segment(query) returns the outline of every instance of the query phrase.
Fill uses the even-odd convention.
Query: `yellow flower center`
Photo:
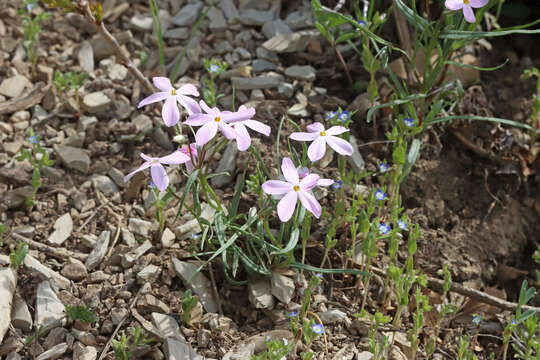
[[[293,187],[294,191],[298,192],[300,189],[301,188],[297,185],[296,185]]]
[[[172,89],[171,92],[171,93],[174,97],[176,94],[176,89]]]
[[[154,159],[150,162],[153,164],[159,164],[159,160],[158,159]]]
[[[326,135],[325,131],[321,131],[320,134],[320,136],[325,136]]]
[[[469,5],[469,0],[463,0],[463,1],[465,5]]]
[[[220,117],[216,117],[214,120],[216,121],[214,122],[220,122],[221,120],[221,118]]]

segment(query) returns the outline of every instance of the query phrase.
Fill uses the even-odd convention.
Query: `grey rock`
[[[295,11],[291,13],[286,17],[285,21],[291,29],[296,31],[301,29],[313,27],[315,22],[314,16],[310,8],[306,8],[299,11]]]
[[[308,81],[313,82],[316,78],[316,69],[309,65],[295,65],[288,67],[285,71],[285,75],[294,79]]]
[[[129,230],[133,232],[135,234],[140,235],[146,238],[151,230],[152,230],[152,223],[148,221],[137,218],[130,218],[128,222],[128,226]]]
[[[238,19],[239,15],[239,14],[238,10],[233,0],[221,0],[218,4],[218,6],[223,12],[229,21],[230,22],[234,22]]]
[[[60,301],[55,292],[52,288],[50,282],[47,280],[42,282],[38,285],[36,294],[35,317],[35,323],[37,327],[42,326],[44,331],[48,331],[54,327],[65,325],[65,315],[64,311],[65,309],[64,304]]]
[[[211,32],[220,32],[224,31],[227,27],[227,23],[223,13],[221,10],[215,7],[212,7],[208,13],[209,27]]]
[[[211,183],[218,188],[220,188],[230,183],[233,179],[234,172],[236,168],[236,159],[238,152],[237,145],[233,142],[229,142],[222,156],[215,171],[215,173],[227,172],[231,175],[219,175],[211,178]]]
[[[204,358],[195,351],[187,342],[172,338],[165,338],[165,353],[166,359],[171,360],[204,360]]]
[[[64,342],[57,345],[44,352],[37,357],[36,360],[41,360],[56,359],[63,355],[68,349],[68,344]]]
[[[91,253],[89,254],[85,264],[88,270],[92,270],[96,268],[104,257],[107,251],[109,245],[110,235],[110,231],[104,230],[106,231],[102,231]]]
[[[24,265],[31,270],[36,272],[44,278],[48,279],[53,282],[56,287],[60,289],[66,289],[70,287],[71,283],[68,279],[56,272],[44,265],[39,261],[30,255],[28,253],[24,260]]]
[[[67,146],[70,146],[80,148],[84,145],[85,135],[85,133],[80,133],[70,136],[64,140],[63,144]]]
[[[194,235],[202,231],[199,225],[199,222],[195,218],[175,228],[175,234],[178,240],[184,240],[190,238]],[[201,213],[201,217],[211,222],[213,220],[216,210],[211,206],[206,203],[202,203],[201,207],[202,209]]]
[[[136,276],[139,283],[143,284],[147,282],[153,283],[158,277],[161,271],[161,268],[155,265],[151,264],[145,267],[139,272],[138,272]]]
[[[87,270],[84,264],[80,261],[71,257],[63,268],[60,273],[67,278],[74,281],[80,281],[86,278],[88,274]]]
[[[20,296],[16,296],[14,300],[13,307],[11,314],[11,322],[14,327],[19,329],[25,332],[31,331],[33,323],[32,317],[27,304]]]
[[[107,69],[107,76],[112,80],[117,80],[121,81],[125,79],[128,73],[127,69],[124,65],[115,63],[115,64],[110,65]]]
[[[79,171],[83,173],[87,173],[89,169],[90,165],[90,159],[86,152],[81,149],[73,147],[62,145],[54,145],[53,147],[58,157],[64,165],[68,168],[73,169]]]
[[[80,131],[86,131],[90,128],[96,125],[98,122],[97,118],[93,116],[81,116],[78,123],[77,130]]]
[[[251,54],[249,51],[242,47],[238,47],[234,49],[234,53],[238,54],[242,60],[246,60],[251,59]]]
[[[284,80],[282,75],[270,72],[270,73],[252,78],[247,78],[233,77],[231,78],[233,86],[234,86],[239,90],[268,89],[271,88],[275,88],[279,86]]]
[[[276,69],[276,65],[273,63],[264,59],[255,59],[252,63],[252,68],[253,72],[257,73],[269,71],[274,70]]]
[[[0,343],[2,343],[4,337],[9,327],[10,323],[12,307],[13,300],[15,291],[17,284],[17,274],[15,270],[10,267],[4,267],[0,269]]]
[[[83,41],[77,55],[78,61],[81,68],[85,71],[89,73],[93,72],[95,68],[93,49],[89,41]]]
[[[31,238],[34,236],[35,232],[35,227],[33,226],[28,225],[26,226],[22,225],[24,226],[19,226],[12,229],[15,233]]]
[[[104,38],[99,34],[90,40],[93,50],[94,55],[94,59],[97,61],[115,54],[115,48]],[[133,34],[129,30],[118,33],[113,34],[114,37],[120,45],[124,45],[133,39]]]
[[[332,324],[336,322],[338,322],[347,318],[347,314],[344,312],[340,310],[336,309],[331,309],[324,312],[318,314],[323,324]]]
[[[73,13],[67,13],[65,16],[70,24],[80,30],[89,34],[94,34],[98,31],[95,26],[91,23],[83,16],[79,14]]]
[[[271,289],[270,278],[266,277],[255,277],[249,280],[248,285],[249,300],[255,308],[273,308],[275,304],[274,298],[272,295]]]
[[[9,355],[6,356],[6,360],[23,360],[22,356],[17,353],[13,352],[10,352]]]
[[[261,101],[265,99],[265,96],[261,89],[255,89],[251,91],[250,100],[253,101]]]
[[[133,119],[132,123],[135,125],[137,132],[147,132],[151,130],[153,126],[152,119],[151,121],[150,117],[144,114],[139,114]]]
[[[49,235],[48,240],[49,243],[57,245],[61,245],[64,241],[68,239],[72,232],[73,228],[73,224],[71,216],[68,212],[57,219],[53,227],[54,231]]]
[[[118,169],[113,167],[107,172],[108,176],[112,179],[117,186],[121,188],[125,187],[124,176],[124,174]]]
[[[82,104],[85,110],[91,113],[102,113],[107,110],[111,103],[111,99],[105,95],[102,91],[90,93],[84,96]]]
[[[126,316],[129,316],[129,310],[124,308],[113,308],[111,311],[111,319],[114,325],[118,325]]]
[[[139,14],[137,14],[130,19],[130,25],[134,28],[141,31],[147,32],[151,32],[153,27],[153,20],[151,16],[147,16]]]
[[[276,17],[276,12],[273,10],[269,10],[263,11],[252,9],[244,9],[240,11],[239,21],[243,24],[246,25],[261,26],[268,22],[273,21]]]
[[[181,9],[173,18],[172,21],[175,25],[182,26],[190,26],[194,24],[198,19],[201,11],[203,7],[203,2],[194,2],[196,3],[191,3],[184,6]]]
[[[135,249],[129,252],[123,256],[121,261],[124,268],[128,268],[134,265],[140,257],[144,255],[146,252],[152,248],[152,244],[150,241],[146,240],[144,243]]]
[[[183,341],[185,341],[185,338],[182,333],[179,326],[177,321],[171,316],[155,312],[151,314],[152,321],[153,319],[154,324],[160,333],[163,338],[171,338]]]
[[[232,51],[233,49],[231,43],[226,40],[221,40],[217,42],[214,49],[217,54],[224,54]]]
[[[359,360],[373,360],[374,358],[374,354],[368,351],[363,351],[359,353],[357,353],[356,359]]]
[[[179,27],[181,28],[177,28],[171,29],[166,31],[163,35],[165,39],[179,39],[184,40],[188,39],[190,33],[189,28],[185,27]]]
[[[292,31],[288,25],[282,20],[278,19],[276,20],[265,23],[262,27],[262,31],[268,40],[269,39],[275,36],[283,34],[288,34],[292,33]]]
[[[288,83],[281,83],[278,87],[278,94],[279,94],[286,98],[290,98],[292,97],[294,92],[294,88],[292,84]]]
[[[251,342],[248,342],[250,343],[240,345],[240,346],[234,348],[228,352],[224,355],[223,360],[250,360],[255,352],[255,344]]]
[[[121,230],[122,236],[122,240],[128,247],[132,248],[136,246],[136,240],[133,234],[128,229],[122,228]]]
[[[24,186],[11,191],[7,192],[1,200],[0,203],[0,210],[7,209],[16,208],[24,204],[25,198],[33,193],[33,189],[32,186]]]
[[[181,261],[173,257],[172,258],[173,269],[181,279],[186,287],[192,290],[194,294],[199,295],[201,303],[207,312],[217,313],[218,309],[217,300],[216,300],[212,286],[210,282],[202,272],[195,273],[199,267],[192,263]]]
[[[73,355],[75,360],[96,360],[97,358],[97,350],[95,347],[91,346],[85,346],[78,342],[74,345]]]
[[[165,228],[165,229],[160,240],[163,248],[169,248],[174,244],[176,237],[174,233],[168,228]]]
[[[112,179],[105,175],[96,175],[91,178],[91,180],[93,185],[95,189],[100,191],[101,192],[105,195],[111,195],[119,192],[119,188],[118,187]]]
[[[207,329],[201,328],[198,330],[197,337],[197,343],[199,348],[207,348],[212,338],[212,332]]]
[[[256,54],[258,58],[267,60],[273,62],[278,62],[279,60],[279,58],[276,53],[268,50],[262,47],[257,47],[256,52]]]
[[[277,35],[263,43],[262,46],[267,50],[272,51],[278,53],[283,53],[300,52],[305,50],[310,40],[314,39],[318,37],[318,31],[306,30],[305,31],[295,32],[294,33]]]
[[[362,172],[365,168],[365,163],[361,154],[359,151],[359,148],[357,139],[352,135],[349,138],[349,142],[352,146],[353,147],[353,151],[352,155],[347,157],[347,160],[349,164],[353,167],[354,171],[358,173]]]
[[[279,300],[284,304],[288,304],[291,300],[295,289],[295,285],[293,280],[286,276],[280,274],[276,272],[273,272],[271,278],[271,286],[272,294]]]
[[[26,87],[31,87],[31,83],[27,78],[22,75],[16,75],[9,78],[4,79],[0,85],[0,94],[4,95],[10,98],[15,98],[20,96]]]
[[[66,328],[60,327],[55,327],[50,331],[43,342],[43,346],[46,350],[47,349],[51,348],[63,342],[64,342],[65,339],[68,332]]]
[[[164,149],[168,150],[172,150],[173,149],[173,145],[169,137],[169,135],[163,128],[159,127],[153,132],[152,137],[153,139],[158,145]]]

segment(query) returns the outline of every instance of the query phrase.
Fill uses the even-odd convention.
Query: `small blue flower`
[[[358,25],[362,26],[366,26],[367,24],[366,22],[362,20],[358,20],[357,23]]]
[[[482,319],[481,315],[475,314],[474,313],[472,321],[474,325],[479,326],[482,320]]]
[[[156,186],[153,181],[150,181],[149,186],[151,189],[156,189]]]
[[[191,237],[192,239],[196,239],[200,237],[201,235],[201,233],[194,233]]]
[[[408,225],[407,224],[406,222],[399,220],[397,222],[398,227],[402,230],[407,230]]]
[[[26,6],[27,11],[30,12],[35,8],[35,4],[31,3],[28,3]]]
[[[288,344],[288,340],[286,338],[282,338],[282,341],[285,346],[289,345]]]
[[[323,334],[325,332],[322,324],[313,324],[312,327],[313,332],[320,335],[321,334]]]
[[[408,127],[413,127],[414,125],[414,119],[410,117],[405,117],[404,120],[404,124]]]
[[[320,279],[323,279],[323,274],[319,273],[316,273],[314,276]]]
[[[383,222],[381,222],[378,226],[378,231],[382,234],[386,234],[390,231],[390,227]]]
[[[325,118],[327,120],[334,118],[337,114],[336,112],[332,111],[326,113]]]
[[[331,186],[332,188],[338,190],[336,189],[341,189],[342,187],[342,181],[340,180],[335,180],[333,184]]]
[[[270,335],[267,335],[265,339],[267,341],[265,342],[270,342],[272,339]]]
[[[295,311],[291,311],[286,314],[287,316],[292,318],[298,316],[298,312],[294,310]]]
[[[210,64],[209,71],[212,73],[217,73],[220,69],[220,67],[216,64],[212,64],[211,66]]]
[[[379,171],[382,173],[386,173],[388,170],[389,172],[390,166],[385,162],[383,162],[379,164]]]
[[[30,136],[28,139],[31,144],[37,144],[39,141],[37,136],[35,134],[34,136]]]
[[[388,196],[387,193],[384,192],[379,189],[375,192],[375,198],[378,200],[386,200]]]
[[[517,324],[517,321],[514,319],[511,320],[511,325],[514,326],[518,325]]]
[[[338,115],[340,116],[338,116],[341,121],[344,122],[349,119],[349,115],[348,111],[343,111],[343,112]]]

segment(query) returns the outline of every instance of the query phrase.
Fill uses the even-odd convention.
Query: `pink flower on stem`
[[[229,123],[233,128],[236,132],[237,147],[239,151],[243,151],[247,150],[250,146],[251,142],[251,138],[247,130],[249,128],[266,136],[270,136],[271,128],[267,125],[266,125],[261,122],[250,119],[239,121],[230,121]],[[238,112],[253,111],[253,114],[255,114],[255,110],[250,108],[246,108],[243,104],[239,108]]]
[[[476,21],[474,13],[472,8],[480,8],[486,5],[490,0],[446,0],[445,3],[446,8],[453,10],[462,10],[464,15],[465,20],[470,23],[474,23]]]
[[[309,175],[310,175],[310,170],[306,167],[298,167],[297,170],[299,177],[300,180]],[[317,182],[317,186],[328,186],[332,185],[335,181],[331,179],[324,178],[320,178]]]
[[[278,217],[283,222],[287,222],[293,215],[298,199],[300,200],[301,204],[317,218],[321,216],[322,207],[310,191],[318,184],[320,177],[315,174],[309,174],[300,180],[298,172],[290,158],[284,157],[281,168],[286,181],[276,180],[270,180],[262,184],[262,188],[265,193],[282,197],[277,206]]]
[[[150,157],[142,153],[139,155],[146,161],[141,166],[124,177],[124,181],[127,182],[136,173],[150,167],[152,180],[153,182],[160,191],[164,191],[168,187],[169,179],[166,171],[162,164],[175,165],[185,163],[190,160],[190,157],[178,150],[164,157]]]
[[[177,103],[180,103],[187,111],[189,115],[201,111],[196,101],[185,95],[199,96],[199,93],[194,85],[186,84],[177,89],[173,87],[169,79],[165,77],[154,77],[153,80],[154,85],[161,91],[148,96],[139,103],[138,108],[153,103],[164,100],[166,101],[162,108],[162,117],[167,127],[176,125],[179,122],[180,114]]]
[[[195,165],[196,164],[198,164],[198,152],[196,147],[194,143],[193,143],[189,145],[190,146],[186,145],[178,150],[185,154],[189,157],[189,160],[185,163],[186,165],[186,170],[188,174],[191,174],[195,168]],[[195,163],[192,162],[192,158]],[[191,156],[190,154],[191,151]]]
[[[209,142],[216,134],[219,129],[227,139],[232,139],[236,138],[237,134],[233,128],[227,123],[242,121],[250,119],[255,113],[254,108],[245,108],[236,112],[224,111],[220,111],[217,107],[211,108],[202,100],[199,103],[201,108],[206,113],[192,113],[184,123],[191,126],[201,126],[195,136],[196,143],[198,146],[202,146]]]
[[[311,161],[314,162],[321,159],[324,155],[326,151],[326,144],[327,144],[338,153],[342,155],[351,155],[353,151],[352,146],[345,140],[337,136],[350,130],[342,126],[334,126],[326,130],[320,122],[317,122],[307,126],[308,132],[295,132],[290,135],[291,139],[299,141],[313,141],[311,145],[308,148],[308,156]]]

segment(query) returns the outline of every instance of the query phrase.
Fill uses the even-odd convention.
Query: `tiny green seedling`
[[[0,224],[0,246],[3,246],[3,235],[6,230],[6,228],[4,224]]]
[[[27,346],[31,344],[38,339],[41,334],[43,330],[43,325],[40,325],[38,329],[37,327],[35,334],[27,337],[26,338],[24,342],[24,345]]]
[[[74,90],[76,103],[79,105],[80,104],[79,91],[78,91],[82,86],[84,81],[88,76],[87,72],[78,73],[74,71],[67,72],[63,74],[58,70],[55,71],[54,83],[60,97],[69,89]]]
[[[19,243],[19,244],[16,250],[11,249],[10,257],[10,261],[11,265],[14,269],[18,269],[21,264],[23,263],[25,258],[28,253],[29,249],[28,245],[25,243]]]
[[[27,57],[31,64],[32,69],[32,73],[34,72],[37,60],[36,52],[38,47],[39,35],[42,30],[41,24],[51,16],[51,14],[46,12],[42,12],[34,16],[33,12],[37,5],[37,0],[24,0],[24,7],[19,9],[17,13],[22,19],[24,35],[23,46],[26,53]]]
[[[138,347],[149,343],[153,341],[153,339],[146,338],[144,335],[141,327],[136,327],[130,331],[131,335],[127,336],[124,331],[120,339],[121,340],[112,340],[112,345],[116,359],[119,360],[128,360],[132,359],[131,353],[134,349]]]
[[[197,296],[192,296],[192,292],[189,288],[184,294],[182,298],[182,307],[183,313],[182,311],[181,319],[188,325],[190,325],[192,313],[192,311],[196,306],[199,300]]]
[[[89,306],[75,306],[65,305],[65,310],[67,314],[69,323],[73,323],[76,319],[87,323],[93,323],[98,321],[99,317],[95,314],[89,310]]]

